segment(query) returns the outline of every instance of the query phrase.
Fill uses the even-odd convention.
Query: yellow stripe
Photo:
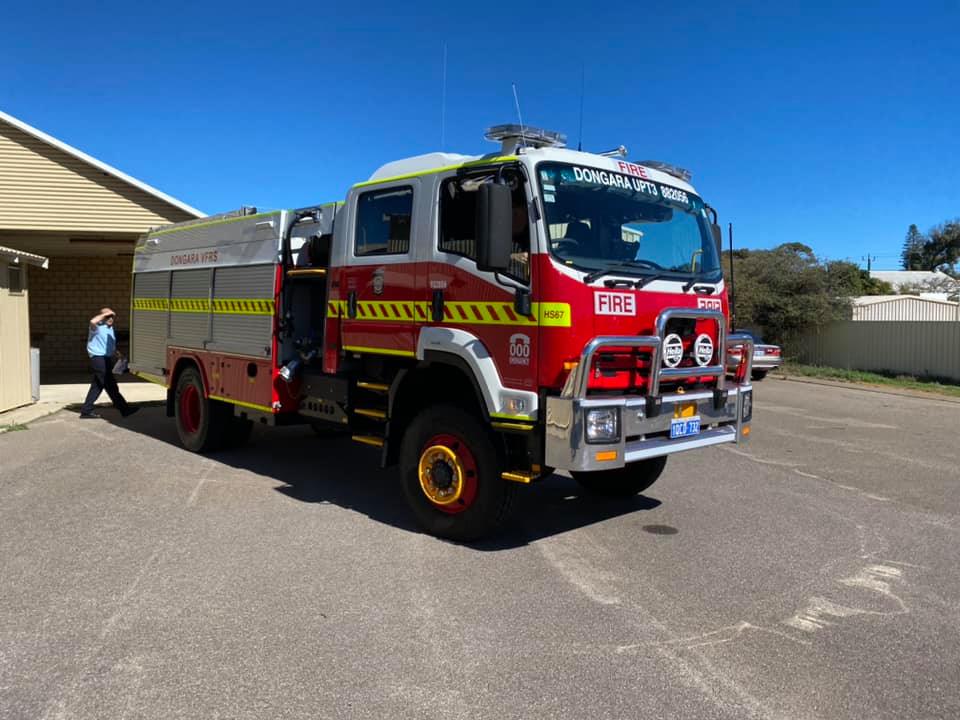
[[[216,400],[239,406],[263,411],[271,414],[274,411],[269,407],[260,405],[236,400],[234,399],[218,396],[210,395],[208,399]]]
[[[167,384],[165,379],[159,376],[144,372],[140,371],[131,371],[133,375],[134,375],[148,381],[162,386],[167,388]]]
[[[447,312],[440,324],[524,326],[571,327],[571,312],[569,303],[532,303],[532,316],[520,316],[515,311],[511,302],[447,301],[444,306]],[[357,314],[351,321],[368,322],[432,322],[432,308],[430,302],[386,301],[360,301]],[[347,300],[330,300],[327,305],[328,317],[348,319]]]
[[[412,173],[358,183],[353,186],[358,188],[373,185],[386,183],[454,170],[466,167],[475,166],[490,165],[515,161],[519,158],[515,156],[499,156],[501,157],[485,158],[481,159],[459,164],[429,169]]]
[[[526,431],[530,431],[534,430],[535,426],[520,423],[504,422],[491,422],[491,427],[498,429]]]
[[[415,357],[415,352],[411,351],[359,346],[348,346],[344,345],[343,349],[350,352],[363,353],[379,354],[409,357]]]
[[[175,298],[169,300],[165,298],[133,298],[133,310],[152,311],[170,311],[180,313],[208,313],[211,309],[211,301],[206,298]],[[275,304],[272,299],[254,298],[218,298],[212,302],[212,311],[216,314],[250,315],[273,316],[275,309]]]
[[[498,418],[508,420],[513,420],[528,421],[535,422],[534,418],[532,416],[524,415],[513,415],[501,413],[490,413],[490,418]]]
[[[230,218],[195,224],[183,227],[172,227],[168,229],[162,229],[148,234],[149,238],[176,232],[185,232],[197,229],[204,228],[247,220],[278,215],[280,211],[272,211],[274,212],[261,213]]]

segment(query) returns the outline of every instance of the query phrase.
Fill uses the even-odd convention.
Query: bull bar
[[[660,313],[655,324],[657,335],[639,336],[599,336],[586,344],[560,395],[546,398],[545,461],[551,467],[572,471],[593,471],[619,468],[633,462],[701,447],[745,440],[744,430],[752,417],[752,387],[750,383],[754,340],[747,334],[726,334],[726,318],[720,311],[668,308]],[[588,396],[588,387],[594,356],[604,347],[648,349],[650,353],[650,371],[646,396]],[[713,320],[717,327],[716,365],[671,368],[662,366],[662,351],[667,324],[674,319]],[[608,442],[587,441],[585,425],[588,411],[603,408],[617,411],[618,439]],[[701,433],[689,438],[670,439],[671,420],[692,403],[701,421]],[[690,377],[717,377],[716,388],[697,391],[660,394],[660,382]],[[728,383],[726,363],[729,349],[740,345],[743,366],[737,368],[738,382]]]

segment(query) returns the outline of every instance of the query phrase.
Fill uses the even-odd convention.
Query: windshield
[[[589,272],[603,270],[615,264],[618,273],[696,276],[720,280],[720,264],[703,201],[692,193],[638,177],[585,167],[558,163],[544,163],[537,166],[551,254],[565,264]]]

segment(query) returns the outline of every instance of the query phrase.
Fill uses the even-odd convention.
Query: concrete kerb
[[[767,380],[771,379],[840,388],[852,389],[861,391],[925,399],[960,404],[960,398],[945,395],[932,391],[925,391],[905,389],[861,383],[828,380],[824,379],[778,373],[769,375]]]
[[[14,428],[25,425],[65,409],[79,410],[89,386],[87,383],[69,383],[71,384],[40,385],[40,400],[33,404],[9,410],[0,414],[0,433],[7,432]],[[129,382],[121,384],[121,392],[129,403],[136,405],[166,402],[166,389],[159,385],[148,383],[136,383]],[[96,404],[97,408],[111,406],[110,401],[105,392]]]

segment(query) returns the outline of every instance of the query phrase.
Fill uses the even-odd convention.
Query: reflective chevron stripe
[[[569,303],[533,303],[531,316],[517,314],[512,303],[448,301],[444,303],[444,324],[528,326],[538,325],[561,327],[571,327],[571,318]],[[432,322],[432,308],[430,302],[392,301],[359,301],[357,305],[357,317],[348,319],[355,321],[398,322]],[[348,318],[348,302],[344,300],[330,300],[327,305],[328,316],[336,318]]]
[[[143,311],[170,311],[180,313],[208,313],[211,309],[211,301],[206,298],[177,298],[169,300],[165,298],[133,298],[133,309]],[[274,312],[274,301],[270,299],[232,298],[219,298],[212,301],[212,311],[216,314],[257,315],[272,316]]]

